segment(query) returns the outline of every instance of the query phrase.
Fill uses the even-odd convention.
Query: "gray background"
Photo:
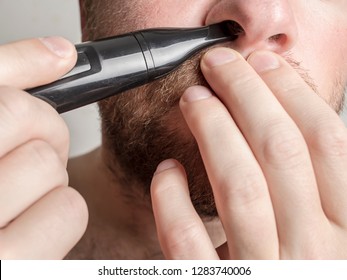
[[[55,35],[63,36],[73,42],[76,43],[80,42],[81,38],[79,15],[78,0],[0,0],[0,44],[25,38]],[[66,121],[70,129],[71,139],[70,155],[75,156],[84,153],[97,147],[101,142],[99,121],[96,106],[92,105],[62,115]],[[347,124],[347,115],[345,112],[342,117]]]

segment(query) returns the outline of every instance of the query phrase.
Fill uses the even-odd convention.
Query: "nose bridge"
[[[211,22],[222,20],[234,20],[242,27],[244,32],[240,35],[237,44],[244,51],[249,52],[256,49],[267,49],[278,52],[284,52],[291,48],[295,41],[297,34],[297,29],[294,14],[289,0],[221,0],[211,12],[207,19]]]

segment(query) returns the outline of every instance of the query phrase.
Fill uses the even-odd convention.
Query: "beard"
[[[162,79],[99,102],[100,114],[102,121],[103,144],[107,151],[107,166],[115,176],[117,181],[126,188],[140,185],[146,194],[150,194],[150,186],[153,175],[159,163],[167,158],[173,158],[179,161],[184,167],[186,171],[192,203],[200,216],[205,217],[215,217],[217,213],[212,191],[197,144],[189,130],[178,107],[179,100],[186,89],[193,85],[201,85],[208,86],[200,70],[199,63],[202,53],[188,60],[178,69]]]
[[[178,107],[179,99],[187,88],[194,85],[209,86],[200,71],[199,60],[207,50],[189,59],[175,71],[162,79],[99,102],[100,113],[102,121],[103,144],[107,152],[106,164],[116,179],[124,188],[125,192],[130,191],[132,187],[141,188],[149,198],[151,181],[158,164],[165,159],[173,158],[179,161],[185,168],[192,202],[198,214],[202,217],[216,217],[217,213],[212,189],[196,142],[189,130]],[[342,89],[340,84],[326,102],[337,111],[342,110],[343,98]],[[319,94],[314,82],[304,69],[300,68],[300,64],[289,57],[285,58],[314,91]]]

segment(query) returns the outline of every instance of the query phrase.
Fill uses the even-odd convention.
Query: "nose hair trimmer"
[[[203,49],[214,44],[236,39],[237,35],[233,34],[230,22],[226,21],[221,23],[199,28],[179,29],[151,29],[139,31],[101,40],[76,45],[78,56],[77,62],[73,69],[59,80],[49,84],[28,90],[29,93],[48,102],[60,113],[68,111],[103,99],[155,80],[169,73],[194,54]]]

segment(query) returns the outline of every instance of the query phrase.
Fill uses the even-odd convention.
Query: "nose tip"
[[[283,53],[287,51],[292,48],[296,41],[297,33],[295,23],[291,22],[283,18],[279,19],[269,19],[257,20],[253,22],[247,23],[241,26],[243,31],[238,34],[237,46],[246,56],[252,52],[258,49],[264,49],[273,51],[279,53]]]

